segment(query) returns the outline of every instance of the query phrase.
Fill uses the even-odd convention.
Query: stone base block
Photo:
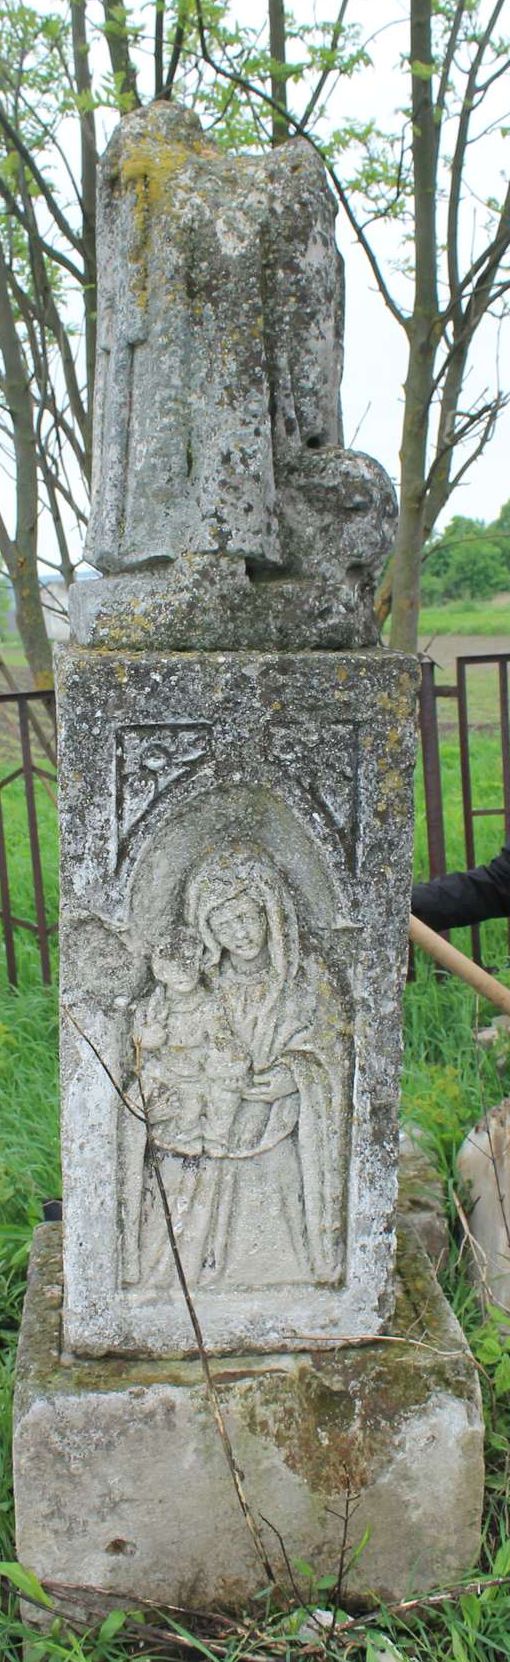
[[[337,568],[330,573],[312,572],[298,578],[277,571],[270,580],[248,578],[244,560],[215,555],[186,555],[159,573],[138,572],[79,583],[70,590],[69,609],[72,639],[79,645],[100,647],[116,651],[194,651],[264,650],[293,651],[314,648],[339,649],[371,646],[378,640],[372,608],[372,588],[369,574],[360,582],[361,566],[353,563],[358,581],[342,580]]]
[[[436,1282],[429,1261],[409,1234],[401,1241],[398,1307],[390,1335],[333,1352],[213,1359],[214,1375],[253,1513],[270,1521],[284,1540],[290,1561],[305,1557],[321,1574],[336,1569],[347,1489],[360,1494],[350,1536],[353,1547],[369,1525],[370,1540],[349,1575],[349,1594],[393,1599],[457,1577],[475,1561],[479,1543],[483,1477],[483,1429],[477,1374],[460,1330]],[[188,1607],[241,1607],[260,1587],[264,1577],[234,1493],[221,1444],[210,1414],[199,1362],[116,1358],[80,1360],[60,1354],[61,1267],[59,1225],[46,1225],[36,1231],[18,1360],[14,1448],[18,1554],[44,1580],[70,1587],[95,1587],[134,1607],[139,1598]],[[263,1525],[268,1552],[285,1586],[286,1577],[276,1534]]]

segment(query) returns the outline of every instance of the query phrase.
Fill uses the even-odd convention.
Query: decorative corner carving
[[[192,775],[209,753],[212,724],[206,720],[190,721],[184,719],[164,724],[148,724],[123,728],[118,731],[116,740],[117,813],[119,853],[123,852],[130,836],[137,825],[146,817],[165,793],[179,781]]]

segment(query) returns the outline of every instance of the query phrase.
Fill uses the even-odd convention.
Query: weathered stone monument
[[[343,309],[342,265],[334,243],[334,206],[320,161],[304,140],[261,158],[230,158],[206,142],[193,114],[157,104],[122,121],[104,158],[99,207],[100,284],[93,501],[86,557],[105,575],[72,591],[72,645],[57,656],[61,762],[64,1248],[62,1326],[58,1230],[37,1232],[19,1359],[15,1451],[19,1555],[44,1579],[174,1604],[241,1603],[260,1586],[261,1567],[237,1501],[210,1409],[190,1317],[179,1284],[147,1138],[154,1139],[176,1238],[251,1508],[275,1526],[291,1560],[300,1554],[322,1571],[335,1568],[346,1491],[362,1493],[355,1529],[373,1532],[350,1583],[391,1595],[460,1571],[476,1552],[481,1500],[481,1418],[476,1374],[425,1258],[405,1241],[397,1270],[394,1228],[402,990],[407,952],[416,675],[413,662],[378,648],[372,616],[373,583],[391,539],[396,507],[392,487],[375,461],[343,450],[339,406]],[[278,1539],[265,1524],[268,1551],[284,1574]]]

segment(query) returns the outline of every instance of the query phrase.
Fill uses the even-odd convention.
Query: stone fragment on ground
[[[484,1050],[493,1052],[495,1064],[499,1073],[503,1074],[509,1065],[510,1057],[510,1017],[502,1014],[493,1018],[489,1025],[476,1031],[475,1037],[477,1045]]]
[[[400,1131],[399,1165],[398,1210],[401,1218],[414,1230],[436,1269],[444,1262],[448,1249],[448,1229],[445,1211],[444,1187],[436,1166],[431,1156],[424,1147],[419,1127],[412,1125]]]
[[[464,1141],[457,1157],[458,1173],[467,1191],[466,1211],[473,1240],[471,1255],[474,1274],[484,1302],[498,1304],[510,1319],[510,1097],[506,1097],[474,1126]]]

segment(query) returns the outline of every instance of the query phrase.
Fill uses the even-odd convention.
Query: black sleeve
[[[510,916],[510,839],[498,855],[487,865],[478,867],[471,871],[452,873],[425,883],[414,884],[412,892],[411,910],[416,917],[437,931],[479,923],[491,918]]]

